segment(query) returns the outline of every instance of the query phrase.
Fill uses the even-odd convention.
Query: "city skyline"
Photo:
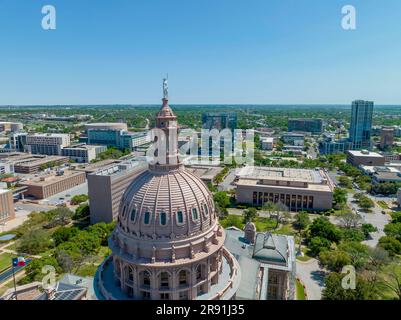
[[[158,104],[153,97],[160,96],[160,78],[168,72],[175,89],[169,93],[176,104],[347,104],[357,98],[375,101],[376,105],[401,105],[401,94],[396,86],[401,80],[399,71],[401,66],[398,40],[401,30],[395,27],[401,16],[401,4],[395,0],[387,1],[385,5],[377,6],[375,1],[349,1],[356,9],[356,30],[344,30],[341,26],[343,1],[322,2],[311,0],[289,5],[287,1],[254,1],[250,4],[236,1],[204,2],[200,3],[171,1],[167,4],[160,1],[150,4],[122,1],[113,6],[103,3],[54,0],[51,4],[57,9],[57,30],[43,30],[41,26],[43,2],[37,1],[23,4],[19,1],[5,1],[0,6],[0,35],[5,49],[0,54],[2,72],[0,105],[39,105]]]

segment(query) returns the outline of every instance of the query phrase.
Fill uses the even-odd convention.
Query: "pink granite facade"
[[[105,264],[112,264],[115,284],[129,299],[177,300],[198,299],[233,299],[239,282],[240,271],[235,258],[224,248],[225,232],[218,222],[212,194],[200,178],[185,170],[184,166],[178,161],[177,132],[177,124],[176,117],[170,107],[165,93],[162,107],[156,117],[156,126],[164,132],[169,145],[165,162],[151,164],[148,169],[135,178],[122,196],[117,225],[110,241],[112,256]],[[116,299],[105,284],[105,278],[100,270],[100,287],[103,297],[107,299]]]

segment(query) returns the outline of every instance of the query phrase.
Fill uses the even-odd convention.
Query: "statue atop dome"
[[[168,100],[168,74],[167,77],[163,79],[163,100]]]

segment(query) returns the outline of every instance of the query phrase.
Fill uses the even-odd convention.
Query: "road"
[[[236,170],[238,169],[230,169],[229,173],[226,176],[223,181],[223,182],[218,185],[218,190],[221,191],[227,191],[235,188],[235,186],[231,184],[234,180],[236,175]]]
[[[44,200],[42,200],[42,202],[46,202],[50,205],[56,205],[58,202],[67,200],[71,199],[74,195],[88,194],[88,186],[87,182],[84,183],[79,185],[75,187],[62,192],[52,196]],[[65,198],[61,200],[60,199],[60,198]]]
[[[306,292],[309,300],[321,300],[322,296],[322,291],[324,287],[324,279],[327,273],[322,269],[320,268],[317,260],[313,258],[306,262],[298,261],[297,259],[296,265],[297,275],[306,287]]]
[[[0,274],[0,283],[4,282],[5,281],[11,277],[13,276],[13,268],[10,268]],[[20,271],[25,268],[25,266],[21,266],[19,267],[15,267],[14,269],[14,273],[16,273]],[[28,265],[32,260],[33,259],[26,259],[26,265]]]
[[[375,207],[371,209],[371,213],[362,212],[358,206],[354,201],[353,194],[349,193],[347,195],[347,204],[353,211],[358,212],[362,219],[362,223],[371,224],[377,228],[377,232],[370,233],[371,239],[366,240],[362,242],[371,247],[376,247],[380,238],[385,235],[383,230],[386,224],[387,224],[391,221],[391,217],[387,214],[382,214],[383,209],[377,205],[377,201],[382,200],[386,202],[390,202],[394,200],[394,198],[388,197],[376,197],[369,194],[364,191],[354,187],[357,192],[363,193],[375,202]],[[336,178],[340,175],[337,173],[329,172],[330,178],[334,181],[337,186],[339,180]],[[333,219],[330,219],[333,223]]]

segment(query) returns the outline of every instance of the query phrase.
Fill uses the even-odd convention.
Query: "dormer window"
[[[131,217],[130,218],[132,222],[134,222],[136,217],[136,208],[133,208],[131,212]]]
[[[161,212],[160,217],[160,223],[163,227],[164,226],[167,224],[167,216],[165,212]]]
[[[122,217],[125,218],[126,214],[126,206],[123,206],[122,211]]]
[[[207,204],[204,204],[204,212],[206,216],[207,216],[209,212],[208,213],[208,208]]]
[[[147,225],[150,223],[150,213],[148,210],[146,213],[145,211],[144,220],[144,224]]]
[[[196,208],[193,208],[192,210],[192,214],[193,220],[198,220],[198,213]]]
[[[183,213],[180,209],[177,213],[176,220],[177,218],[177,224],[183,224],[184,222]]]

